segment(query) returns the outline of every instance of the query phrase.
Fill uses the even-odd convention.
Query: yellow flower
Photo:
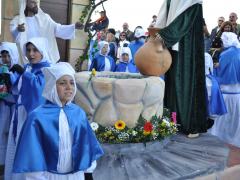
[[[118,120],[115,124],[115,128],[119,130],[123,130],[124,129],[126,125],[124,121],[120,120]]]
[[[145,136],[150,135],[151,131],[145,131],[144,129],[143,133]]]
[[[92,74],[91,72],[92,76],[96,76],[96,71],[94,67],[92,70]]]

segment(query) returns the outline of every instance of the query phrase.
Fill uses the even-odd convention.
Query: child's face
[[[75,88],[74,81],[72,77],[68,75],[65,75],[63,76],[57,80],[56,84],[57,90],[58,95],[60,100],[62,104],[63,105],[64,105],[71,100],[74,94]]]
[[[7,51],[3,51],[1,52],[2,60],[3,64],[6,64],[10,69],[11,65],[11,61],[9,53]]]
[[[29,43],[26,47],[26,55],[30,62],[30,63],[35,64],[41,61],[42,59],[42,55],[39,51],[33,44]]]
[[[124,41],[126,38],[126,34],[125,33],[121,33],[120,36],[119,36],[121,41]]]
[[[102,49],[101,52],[102,55],[106,55],[106,54],[108,50],[108,46],[109,45],[105,44]]]
[[[121,56],[123,61],[126,62],[130,61],[129,60],[129,55],[127,53],[123,53]]]
[[[231,30],[231,26],[229,25],[225,25],[223,29],[224,32],[230,32]]]

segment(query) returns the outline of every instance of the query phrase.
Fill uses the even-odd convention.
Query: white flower
[[[166,125],[167,127],[171,127],[170,126],[169,120],[168,122],[166,119],[163,119],[163,122],[167,124]]]
[[[135,136],[136,136],[138,132],[136,131],[132,131],[132,135]]]
[[[98,123],[94,122],[93,121],[90,125],[93,131],[96,131],[99,127]]]

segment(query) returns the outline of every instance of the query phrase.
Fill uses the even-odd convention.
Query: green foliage
[[[82,65],[84,61],[89,59],[88,51],[90,46],[91,39],[92,39],[94,35],[91,32],[88,27],[91,19],[90,19],[93,12],[96,8],[97,7],[102,4],[102,6],[104,2],[108,0],[101,0],[97,3],[96,4],[96,0],[89,0],[89,5],[85,6],[79,19],[80,23],[85,24],[85,26],[84,31],[88,33],[88,38],[86,44],[86,48],[84,50],[83,54],[78,58],[76,63],[75,68],[77,72],[81,71]]]
[[[149,120],[144,119],[142,116],[140,116],[136,127],[132,128],[128,128],[126,125],[124,129],[120,129],[115,126],[105,127],[102,126],[98,124],[97,127],[99,128],[93,128],[98,139],[101,143],[114,143],[112,144],[119,143],[145,143],[151,141],[161,140],[166,137],[176,133],[177,131],[177,125],[172,122],[171,119],[169,110],[164,108],[164,110],[162,118],[155,116],[157,115],[154,116]],[[147,129],[146,124],[150,125],[150,130]],[[95,121],[94,124],[96,125]]]

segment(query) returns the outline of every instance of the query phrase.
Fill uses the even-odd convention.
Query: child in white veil
[[[63,179],[76,180],[80,180],[84,179],[84,172],[92,172],[96,166],[96,161],[103,153],[103,152],[88,122],[85,112],[78,106],[71,102],[75,96],[76,90],[76,85],[74,77],[74,71],[70,64],[62,62],[56,64],[51,67],[42,69],[46,80],[46,85],[43,92],[43,96],[48,100],[45,104],[40,106],[31,113],[30,113],[22,131],[16,153],[13,171],[16,173],[24,173],[28,179],[34,179],[59,180]]]

